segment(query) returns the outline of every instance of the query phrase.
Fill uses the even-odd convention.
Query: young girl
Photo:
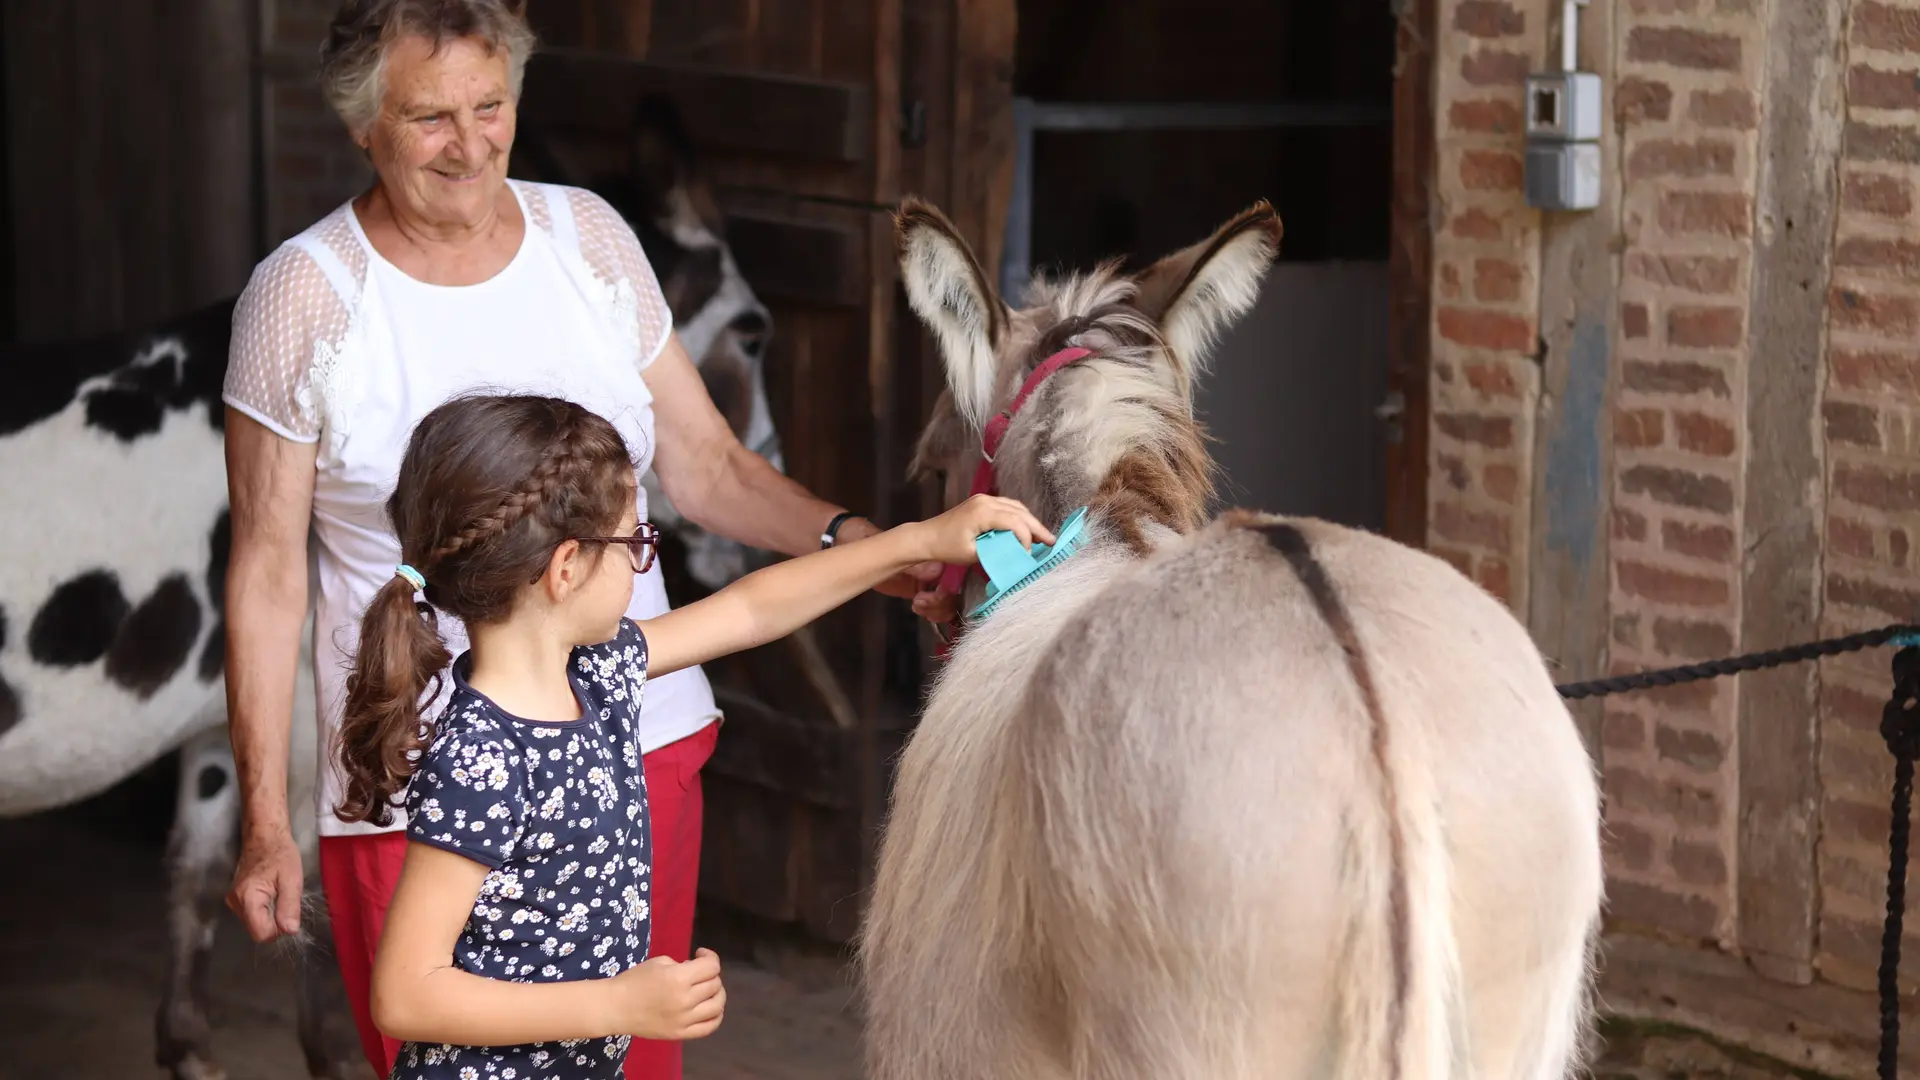
[[[975,536],[991,529],[1010,529],[1026,544],[1054,539],[1018,502],[980,496],[936,518],[757,571],[711,597],[639,625],[624,618],[636,574],[651,565],[657,535],[635,519],[635,474],[628,450],[614,426],[577,405],[548,397],[463,398],[430,411],[411,436],[388,508],[405,560],[367,609],[347,693],[340,754],[349,783],[340,817],[384,823],[404,788],[410,844],[374,964],[371,1011],[380,1030],[404,1042],[393,1077],[523,1080],[619,1076],[630,1038],[681,1040],[706,1036],[720,1024],[725,1002],[718,959],[705,949],[684,964],[647,955],[650,850],[646,794],[634,727],[646,679],[779,638],[917,562],[971,563]],[[418,712],[450,660],[433,620],[436,607],[464,621],[472,648],[452,663],[453,693],[433,724]]]

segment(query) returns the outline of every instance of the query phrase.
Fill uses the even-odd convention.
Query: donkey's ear
[[[1262,200],[1224,225],[1208,239],[1158,261],[1136,275],[1138,309],[1158,323],[1179,364],[1184,368],[1203,367],[1216,335],[1251,308],[1258,298],[1260,284],[1277,254],[1282,233],[1281,221],[1269,204]]]
[[[897,245],[903,283],[912,308],[934,333],[940,345],[955,409],[976,428],[982,426],[992,406],[995,378],[995,351],[1009,323],[1008,313],[967,244],[947,218],[933,206],[913,197],[903,199],[895,218]]]

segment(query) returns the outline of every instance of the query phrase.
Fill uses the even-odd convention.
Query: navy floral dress
[[[582,708],[579,721],[539,724],[511,716],[467,683],[472,655],[464,653],[453,665],[455,689],[407,792],[408,837],[478,861],[490,868],[452,957],[456,968],[488,978],[537,983],[611,977],[645,961],[649,943],[650,834],[642,760],[635,730],[648,664],[645,640],[637,625],[625,618],[614,640],[572,651],[569,674]],[[630,1038],[622,1036],[493,1047],[466,1047],[408,1042],[398,1054],[392,1080],[618,1080]]]

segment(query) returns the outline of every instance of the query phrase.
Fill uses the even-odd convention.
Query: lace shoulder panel
[[[555,197],[563,195],[568,201],[581,258],[598,278],[615,290],[617,304],[625,306],[630,291],[633,311],[629,315],[635,329],[636,365],[643,371],[662,351],[673,330],[672,314],[653,269],[642,248],[634,229],[603,197],[586,189],[554,186],[547,190]]]
[[[321,427],[320,411],[312,398],[313,367],[320,352],[338,349],[347,333],[352,316],[347,296],[356,296],[367,272],[366,254],[351,231],[343,208],[280,247],[256,266],[235,308],[222,400],[284,437],[301,442],[317,442]]]

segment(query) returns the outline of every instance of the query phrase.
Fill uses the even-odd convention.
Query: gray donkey
[[[1051,525],[1087,506],[1085,545],[976,621],[957,640],[901,761],[860,948],[873,1080],[1444,1080],[1557,1080],[1580,1066],[1588,1024],[1590,965],[1602,901],[1599,802],[1591,761],[1534,645],[1507,609],[1440,560],[1380,537],[1316,521],[1233,510],[1208,522],[1212,466],[1192,410],[1193,385],[1216,334],[1253,305],[1282,231],[1273,210],[1257,204],[1203,242],[1130,276],[1115,265],[1033,286],[1024,309],[1006,307],[951,224],[934,208],[909,199],[896,219],[905,290],[943,349],[948,386],[922,439],[915,468],[944,472],[949,502],[972,486],[1020,499]]]

